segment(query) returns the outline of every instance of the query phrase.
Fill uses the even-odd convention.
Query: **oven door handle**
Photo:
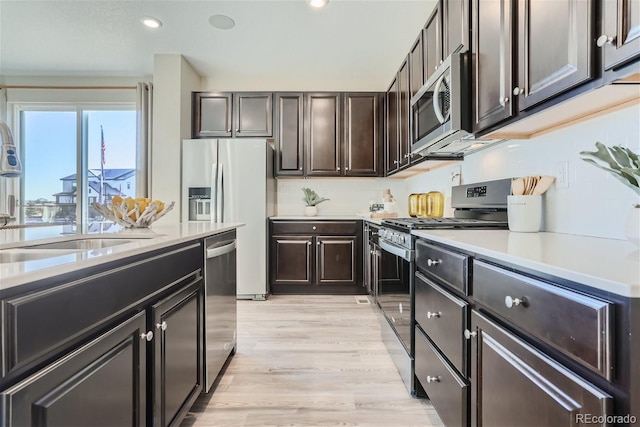
[[[414,262],[414,251],[403,248],[398,247],[394,245],[390,244],[383,240],[379,240],[379,244],[380,248],[409,262]]]

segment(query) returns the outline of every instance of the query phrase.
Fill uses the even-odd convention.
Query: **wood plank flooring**
[[[363,296],[315,296],[290,295],[270,297],[267,301],[238,301],[238,338],[237,351],[213,394],[200,396],[180,427],[242,426],[441,426],[440,421],[428,400],[410,397],[381,339],[378,312],[372,304],[358,304],[357,299],[362,300]]]

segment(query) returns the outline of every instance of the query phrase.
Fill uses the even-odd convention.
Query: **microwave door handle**
[[[446,120],[442,113],[439,98],[440,89],[445,78],[445,74],[443,74],[438,80],[435,85],[433,93],[433,99],[432,97],[433,106],[436,117],[441,124],[444,124]]]

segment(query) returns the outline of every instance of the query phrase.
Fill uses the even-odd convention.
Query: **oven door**
[[[414,265],[414,251],[403,248],[380,237],[379,244],[381,251],[379,273],[377,284],[377,302],[387,321],[401,342],[408,355],[413,355],[413,317],[412,313],[414,305],[412,287],[413,287],[412,272]]]

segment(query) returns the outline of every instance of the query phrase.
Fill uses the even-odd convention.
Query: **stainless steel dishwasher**
[[[236,232],[234,230],[206,238],[204,242],[205,269],[204,273],[205,289],[204,316],[205,320],[204,371],[204,380],[205,392],[209,392],[226,361],[235,352],[237,331],[236,286],[237,275],[236,258]]]

